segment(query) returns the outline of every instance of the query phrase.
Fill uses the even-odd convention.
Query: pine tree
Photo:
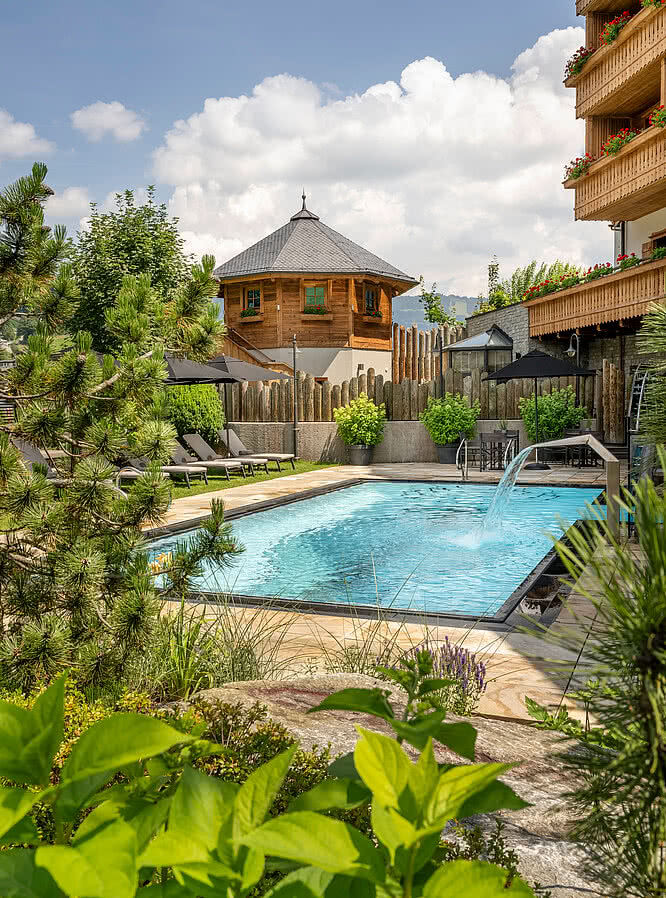
[[[141,529],[161,522],[170,501],[170,486],[154,464],[127,494],[116,486],[114,464],[128,456],[144,455],[156,462],[166,460],[176,434],[165,418],[165,351],[199,360],[209,359],[223,330],[218,318],[212,256],[192,266],[185,284],[165,301],[151,286],[149,275],[125,276],[117,298],[105,316],[106,326],[121,348],[116,358],[99,358],[86,331],[71,335],[72,348],[53,358],[54,340],[75,307],[78,293],[68,265],[61,262],[68,249],[64,227],[49,232],[43,225],[43,203],[51,192],[45,183],[46,167],[36,164],[31,174],[0,193],[0,315],[7,320],[22,306],[37,312],[40,325],[0,381],[0,396],[15,401],[15,423],[0,428],[0,670],[12,682],[27,686],[73,664],[79,667],[81,679],[90,682],[117,675],[128,658],[147,641],[160,609],[156,572],[150,566]],[[165,590],[183,597],[207,557],[223,564],[238,551],[218,502],[200,534],[175,553],[169,570],[159,575]],[[14,443],[18,437],[42,448],[52,470],[36,465],[29,471]]]

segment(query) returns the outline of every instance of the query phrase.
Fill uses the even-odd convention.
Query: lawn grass
[[[215,491],[220,491],[230,488],[258,483],[292,475],[314,471],[336,466],[338,463],[329,463],[313,462],[298,460],[295,464],[295,470],[292,469],[290,464],[284,464],[280,472],[276,471],[274,462],[269,463],[269,473],[267,474],[262,470],[256,472],[253,477],[248,475],[245,479],[240,475],[230,472],[230,481],[221,473],[208,473],[208,485],[201,479],[191,479],[191,489],[188,489],[183,480],[172,481],[172,495],[174,499]]]

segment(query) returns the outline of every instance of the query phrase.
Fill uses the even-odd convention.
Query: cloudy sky
[[[475,295],[485,288],[487,260],[496,253],[505,273],[535,257],[589,263],[607,260],[613,246],[605,223],[574,223],[571,194],[560,187],[563,164],[582,151],[583,131],[573,114],[574,93],[561,86],[564,61],[584,40],[572,0],[483,0],[455,4],[442,0],[337,0],[333,5],[316,0],[229,2],[225,0],[32,0],[3,7],[3,53],[0,57],[0,184],[22,175],[36,158],[46,161],[55,196],[49,203],[49,219],[77,231],[91,200],[108,207],[115,192],[152,183],[179,221],[191,252],[213,252],[220,263],[282,224],[299,206],[303,186],[310,206],[328,224],[412,274],[437,282],[441,292]]]

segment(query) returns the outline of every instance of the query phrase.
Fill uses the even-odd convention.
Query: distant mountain
[[[424,314],[424,307],[419,300],[419,296],[417,294],[397,297],[393,299],[393,322],[409,327],[416,323],[421,330],[428,330],[434,326],[430,323],[425,321]],[[438,294],[446,311],[457,316],[457,318],[462,320],[471,315],[478,300],[476,298]]]

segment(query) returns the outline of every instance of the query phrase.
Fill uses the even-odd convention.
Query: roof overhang
[[[249,281],[287,279],[328,279],[342,277],[374,282],[384,282],[396,287],[404,292],[419,284],[419,281],[409,277],[401,278],[373,271],[340,271],[331,272],[311,271],[254,271],[226,276],[213,275],[220,284],[228,284]]]

